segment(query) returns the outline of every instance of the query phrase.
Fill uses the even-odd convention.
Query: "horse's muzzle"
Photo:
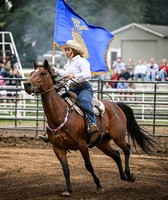
[[[35,93],[35,88],[32,84],[31,82],[27,81],[25,82],[24,83],[24,87],[25,91],[29,94]]]

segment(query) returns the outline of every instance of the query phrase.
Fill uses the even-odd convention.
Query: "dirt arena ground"
[[[92,162],[95,172],[100,179],[101,183],[104,188],[104,192],[100,193],[96,191],[96,187],[90,175],[85,168],[84,163],[79,151],[68,153],[69,166],[70,166],[73,194],[69,197],[62,197],[61,194],[65,187],[65,182],[61,166],[54,153],[50,144],[43,150],[44,144],[33,137],[22,136],[14,137],[0,132],[0,200],[55,200],[70,199],[79,200],[103,200],[107,199],[112,200],[168,200],[168,138],[161,139],[157,139],[160,145],[158,145],[156,150],[153,155],[149,156],[142,153],[138,154],[134,152],[131,152],[130,167],[136,178],[136,182],[127,182],[120,180],[118,171],[114,161],[95,148],[91,148],[90,153]],[[123,155],[121,151],[122,158],[123,160]]]

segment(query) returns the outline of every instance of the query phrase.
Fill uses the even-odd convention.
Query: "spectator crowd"
[[[4,85],[12,86],[16,86],[20,85],[20,81],[12,78],[22,78],[21,72],[20,72],[16,56],[15,55],[11,53],[8,57],[0,57],[0,86],[6,86]],[[8,90],[7,96],[9,97],[13,96],[12,91]]]
[[[112,88],[116,88],[118,91],[119,96],[124,93],[125,90],[127,90],[127,96],[128,94],[128,90],[130,91],[129,95],[129,99],[133,100],[133,96],[131,96],[133,93],[133,89],[135,89],[134,81],[161,81],[163,82],[168,81],[168,63],[167,59],[164,58],[160,64],[157,64],[154,58],[151,58],[149,62],[146,65],[142,59],[139,60],[137,64],[134,64],[133,59],[129,58],[127,63],[123,62],[121,57],[118,57],[112,66],[112,73],[105,73],[100,76],[102,81],[103,80],[111,80],[110,82],[106,82],[106,88],[111,86]],[[119,100],[123,100],[124,96],[124,94],[121,99]]]
[[[15,55],[11,53],[8,57],[0,57],[0,74],[1,78],[20,78],[22,77],[19,69],[17,59]],[[13,83],[10,84],[9,81],[4,81],[3,80],[4,84],[8,85],[9,83],[10,85]]]
[[[132,81],[160,81],[165,82],[163,81],[168,81],[168,63],[167,59],[163,59],[160,65],[157,64],[154,58],[151,58],[149,62],[145,65],[143,60],[141,59],[139,60],[137,65],[136,66],[133,62],[133,59],[131,58],[128,59],[128,63],[126,64],[122,62],[122,58],[120,57],[118,57],[112,66],[113,72],[110,74],[105,73],[101,75],[101,79],[104,80],[108,80],[117,81],[122,80],[128,81],[128,79],[132,79]],[[117,84],[113,82],[109,82],[109,85],[114,88],[117,88]]]

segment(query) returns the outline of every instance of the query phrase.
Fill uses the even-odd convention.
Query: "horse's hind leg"
[[[121,139],[121,138],[117,140],[114,140],[115,143],[123,150],[125,158],[125,173],[129,182],[130,180],[131,182],[135,181],[135,179],[132,173],[130,173],[129,161],[130,155],[130,145],[126,143],[125,139]]]
[[[132,173],[130,173],[129,161],[130,153],[130,146],[128,143],[125,149],[124,147],[123,150],[125,157],[125,173],[127,176],[129,181],[134,182],[135,180],[135,178]]]
[[[89,153],[87,145],[86,147],[83,146],[80,148],[79,149],[85,162],[85,166],[86,168],[91,174],[93,178],[95,183],[96,183],[97,189],[97,190],[101,190],[102,188],[102,186],[100,184],[99,178],[95,175],[93,167],[91,162]]]
[[[108,156],[112,158],[113,158],[113,159],[116,163],[118,167],[121,179],[124,180],[128,181],[128,179],[125,173],[124,173],[122,164],[120,155],[119,151],[115,150],[111,147],[109,140],[108,142],[102,142],[98,145],[97,146],[100,150]]]

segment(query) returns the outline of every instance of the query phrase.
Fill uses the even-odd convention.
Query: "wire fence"
[[[136,85],[134,89],[127,89],[120,91],[115,88],[112,88],[109,83],[113,81],[103,81],[95,79],[90,80],[94,90],[94,99],[107,99],[115,102],[119,101],[123,101],[133,109],[135,117],[139,124],[151,129],[151,133],[155,136],[168,136],[168,84],[165,82],[132,82]],[[14,130],[35,131],[37,136],[39,131],[45,131],[45,127],[46,119],[43,109],[40,96],[31,96],[27,94],[24,90],[23,85],[24,79],[19,79],[23,84],[12,86],[0,86],[0,129],[10,130]],[[13,81],[17,81],[14,78]]]

